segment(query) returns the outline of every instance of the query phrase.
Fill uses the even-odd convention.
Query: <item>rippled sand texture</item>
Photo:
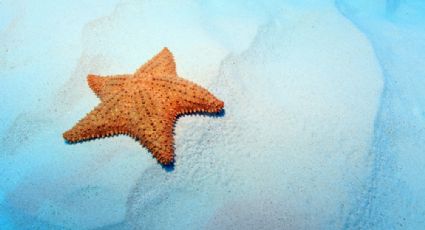
[[[111,0],[98,3],[58,1],[43,4],[29,1],[8,1],[0,3],[0,99],[0,169],[0,225],[10,229],[30,228],[127,229],[386,229],[394,227],[424,228],[421,217],[425,211],[423,176],[421,170],[425,164],[423,153],[424,128],[423,77],[423,44],[415,41],[423,38],[422,5],[413,2],[363,3],[296,1],[220,3],[216,1],[169,1],[161,3],[154,1]],[[86,75],[93,72],[102,75],[131,72],[166,45],[174,54],[179,75],[203,86],[225,102],[225,114],[220,117],[186,116],[179,119],[175,129],[176,163],[173,169],[162,168],[137,142],[125,136],[92,141],[74,145],[65,144],[60,134],[99,102],[86,83]]]

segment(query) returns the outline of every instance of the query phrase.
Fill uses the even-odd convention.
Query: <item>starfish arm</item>
[[[174,163],[174,148],[173,127],[172,122],[165,122],[161,124],[161,119],[151,119],[153,126],[145,125],[139,125],[135,126],[130,132],[130,136],[135,137],[142,145],[146,147],[159,162],[164,165],[168,165]]]
[[[164,48],[164,49],[145,64],[143,65],[136,71],[135,76],[153,76],[158,75],[177,76],[176,70],[176,66],[173,55],[172,54],[167,48]]]
[[[128,121],[123,115],[119,113],[119,107],[115,106],[118,104],[118,100],[113,98],[109,101],[110,103],[106,104],[102,103],[89,113],[82,119],[71,129],[65,132],[63,136],[68,142],[73,143],[87,140],[92,139],[105,137],[128,132],[127,131],[127,127]]]
[[[152,154],[161,164],[166,165],[170,164],[174,162],[174,148],[173,146],[174,142],[173,133],[175,118],[175,114],[171,111],[166,109],[158,98],[152,98],[149,94],[139,90],[138,95],[139,100],[133,101],[134,109],[130,117],[131,126],[128,134],[136,139],[152,153]]]
[[[113,95],[119,92],[123,87],[125,80],[129,78],[132,75],[117,75],[110,77],[105,77],[94,75],[88,75],[87,77],[87,81],[89,86],[101,100],[103,100],[107,97],[111,95]]]
[[[156,86],[157,91],[162,91],[162,95],[167,95],[173,100],[169,100],[169,104],[167,105],[175,110],[177,115],[184,114],[200,112],[215,113],[220,112],[224,106],[224,102],[215,97],[214,95],[204,88],[194,83],[179,77],[172,78],[168,77],[153,77],[150,81],[151,84]]]

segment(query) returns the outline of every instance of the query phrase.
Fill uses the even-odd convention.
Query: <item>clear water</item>
[[[425,4],[421,1],[345,1],[231,1],[163,1],[110,0],[96,3],[92,1],[7,1],[0,1],[0,197],[0,229],[425,229],[425,143]],[[102,139],[74,145],[65,144],[61,134],[100,102],[87,86],[85,78],[88,73],[107,74],[131,73],[166,45],[175,55],[179,75],[204,86],[225,102],[225,115],[220,117],[186,116],[179,119],[175,131],[176,163],[173,170],[167,170],[158,165],[147,150],[127,136]]]

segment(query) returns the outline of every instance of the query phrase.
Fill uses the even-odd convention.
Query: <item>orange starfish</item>
[[[166,165],[174,163],[173,132],[174,125],[178,115],[201,112],[218,113],[223,109],[224,103],[205,89],[187,80],[178,77],[173,56],[168,49],[164,48],[161,52],[141,67],[133,74],[119,75],[104,77],[93,75],[88,75],[87,79],[90,87],[101,100],[100,104],[89,113],[72,128],[64,133],[63,137],[70,143],[120,134],[126,134],[140,141],[142,145],[146,147],[161,164]]]

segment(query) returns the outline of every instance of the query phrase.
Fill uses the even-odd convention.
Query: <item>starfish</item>
[[[225,104],[207,90],[196,84],[182,78],[177,75],[175,62],[172,53],[165,47],[161,52],[139,68],[134,74],[107,76],[88,75],[87,80],[89,86],[99,98],[101,102],[72,128],[63,134],[64,139],[69,143],[73,143],[120,134],[128,135],[136,139],[151,152],[153,156],[163,165],[168,165],[174,163],[174,145],[173,129],[178,116],[193,113],[219,113],[223,108]]]

